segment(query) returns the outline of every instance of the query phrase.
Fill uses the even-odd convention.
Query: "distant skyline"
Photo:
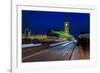
[[[32,34],[47,34],[47,31],[51,29],[58,29],[60,31],[64,31],[64,27],[66,19],[67,18],[68,18],[69,24],[69,31],[72,35],[77,36],[78,36],[80,32],[90,32],[90,14],[88,13],[80,13],[64,12],[56,12],[40,11],[36,11],[26,10],[22,10],[22,31],[23,33],[25,29],[25,25],[28,24]]]

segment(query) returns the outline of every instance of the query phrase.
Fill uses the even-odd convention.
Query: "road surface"
[[[48,61],[52,61],[65,60],[70,60],[72,55],[72,53],[75,47],[75,43],[72,43],[67,42],[57,45],[51,46],[47,46],[43,45],[34,49],[33,48],[25,50],[25,52],[23,49],[23,54],[25,54],[25,53],[27,54],[23,56],[22,59],[23,62],[35,62]],[[35,53],[34,51],[35,49]],[[67,44],[68,43],[70,44]]]

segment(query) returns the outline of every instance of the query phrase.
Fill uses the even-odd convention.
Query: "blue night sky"
[[[23,33],[25,29],[25,25],[28,24],[32,34],[47,34],[47,31],[50,29],[57,29],[61,31],[64,31],[64,25],[66,18],[68,18],[69,24],[69,28],[70,34],[75,35],[73,36],[78,36],[80,32],[90,32],[90,14],[88,13],[79,13],[63,12],[54,12],[40,11],[36,11],[22,10],[22,31]]]

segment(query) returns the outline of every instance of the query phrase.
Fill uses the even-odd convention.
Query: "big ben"
[[[64,32],[69,32],[69,23],[68,18],[66,18],[64,28]]]

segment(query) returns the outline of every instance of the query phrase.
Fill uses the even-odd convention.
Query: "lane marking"
[[[26,48],[39,46],[43,44],[24,44],[23,43],[22,48]]]
[[[69,41],[66,41],[62,42],[56,43],[49,45],[49,46],[53,47],[51,46],[61,45],[59,44],[67,43]]]
[[[68,45],[74,42],[72,41],[69,42],[61,45],[63,46],[63,47]]]
[[[37,55],[48,51],[51,49],[46,49],[48,50],[44,50],[34,54],[32,54],[23,58],[22,60],[24,60]]]

